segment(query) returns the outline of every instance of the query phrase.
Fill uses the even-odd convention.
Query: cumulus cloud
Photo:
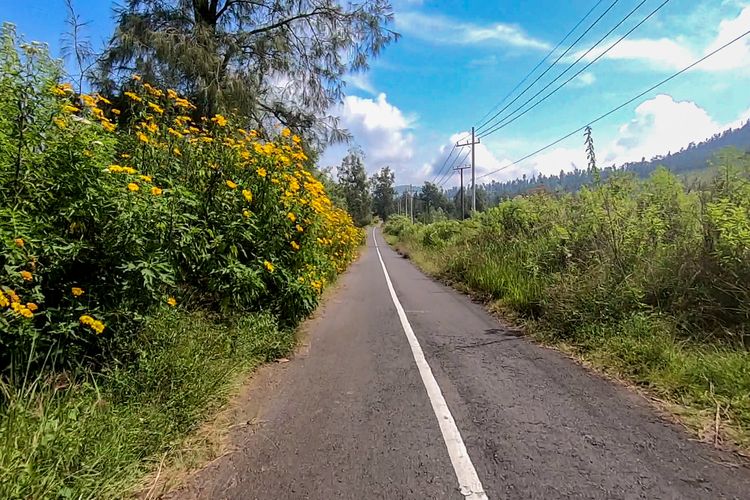
[[[361,147],[366,156],[365,163],[370,174],[383,167],[389,166],[398,173],[408,173],[414,153],[414,136],[411,130],[416,119],[403,113],[399,108],[388,101],[386,94],[380,93],[375,99],[347,96],[342,104],[332,111],[333,116],[339,116],[341,126],[349,131],[353,137],[353,143]],[[346,153],[347,145],[338,145],[328,148],[324,153],[320,163],[325,166],[337,166]]]
[[[650,158],[656,155],[677,151],[691,142],[699,142],[728,126],[719,124],[711,118],[707,111],[691,101],[675,101],[670,95],[662,94],[640,104],[635,110],[635,117],[618,129],[618,136],[609,146],[606,155],[602,157],[607,164],[615,163],[620,164],[628,161],[639,160],[643,157]]]
[[[750,25],[750,6],[745,6],[735,18],[722,20],[716,29],[714,38],[703,48],[691,47],[683,37],[642,38],[625,39],[604,55],[603,59],[641,61],[660,69],[679,70],[689,65],[701,57],[712,52],[745,33]],[[697,66],[696,70],[713,72],[733,70],[750,67],[750,40],[746,38],[728,47]],[[601,55],[615,40],[611,40],[589,53],[583,60],[590,61]],[[573,55],[574,60],[581,56],[583,52]]]
[[[549,49],[549,45],[544,41],[534,38],[525,33],[523,29],[516,25],[501,23],[496,23],[481,25],[439,15],[430,15],[414,11],[398,13],[395,18],[396,28],[402,33],[434,43],[452,45],[485,45],[490,43],[519,48],[539,50]]]
[[[418,173],[422,179],[440,183],[446,188],[459,185],[460,181],[460,173],[450,171],[454,167],[470,165],[471,160],[470,153],[470,148],[453,148],[457,142],[466,142],[471,132],[463,131],[451,135],[444,144],[440,146],[436,154],[432,160],[424,164]],[[510,160],[502,155],[498,155],[489,149],[486,144],[481,143],[476,146],[475,154],[476,172],[477,177],[483,176],[508,164]],[[471,171],[467,169],[464,173],[464,181],[466,185],[470,185]],[[485,182],[498,177],[492,174],[476,182]],[[502,179],[508,173],[504,172]]]

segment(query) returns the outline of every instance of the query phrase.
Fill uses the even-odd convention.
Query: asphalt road
[[[466,297],[431,280],[388,247],[376,229],[377,249],[371,232],[366,249],[308,327],[307,348],[288,363],[262,369],[240,403],[240,413],[253,424],[241,427],[233,434],[234,450],[188,480],[171,498],[240,499],[351,499],[570,498],[635,499],[750,498],[750,469],[730,465],[736,458],[693,440],[681,428],[662,419],[639,395],[590,373],[558,352],[536,346],[501,324]],[[384,266],[392,283],[392,294],[385,276]]]

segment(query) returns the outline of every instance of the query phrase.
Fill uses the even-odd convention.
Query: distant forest
[[[720,151],[727,148],[735,148],[743,152],[750,152],[750,119],[742,127],[721,132],[700,143],[691,143],[686,147],[677,152],[671,152],[648,159],[644,158],[638,162],[632,162],[617,166],[610,166],[602,169],[601,175],[603,179],[617,172],[632,172],[640,178],[648,177],[653,171],[662,166],[677,174],[687,174],[709,168],[711,159]],[[540,175],[504,182],[495,181],[477,186],[488,200],[511,197],[531,191],[566,192],[574,192],[586,185],[590,185],[594,180],[592,170],[576,170],[569,172],[562,171],[557,175],[548,176]],[[453,187],[447,194],[452,197],[458,189]]]

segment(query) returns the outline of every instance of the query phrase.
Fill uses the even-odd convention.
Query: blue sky
[[[397,171],[397,183],[432,181],[435,168],[441,166],[453,143],[500,101],[596,3],[596,0],[462,1],[394,0],[395,29],[403,35],[399,42],[388,47],[380,58],[372,62],[371,72],[349,77],[349,97],[335,110],[366,154],[370,172],[388,164]],[[750,29],[750,1],[730,0],[670,0],[659,12],[580,76],[544,103],[503,130],[484,138],[477,151],[478,173],[488,173],[568,133],[694,61],[717,46]],[[594,133],[599,159],[611,164],[672,151],[750,118],[750,36],[701,65],[594,126]],[[2,20],[16,23],[20,32],[30,39],[46,41],[57,52],[66,14],[62,0],[27,2],[0,0]],[[582,138],[577,136],[527,161],[484,178],[505,179],[538,172],[553,173],[585,165]],[[528,93],[529,97],[568,66],[581,51],[587,49],[641,1],[620,0],[586,37]],[[76,7],[84,20],[91,21],[89,32],[94,43],[106,39],[111,29],[111,2],[104,0],[76,0]],[[648,0],[601,45],[604,49],[664,1]],[[346,148],[333,146],[323,157],[324,166],[337,163]],[[604,0],[568,43],[614,1]],[[585,58],[570,74],[590,58]]]

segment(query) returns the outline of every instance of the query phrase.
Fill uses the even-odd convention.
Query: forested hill
[[[669,152],[665,155],[617,166],[603,168],[602,176],[605,177],[615,171],[630,171],[643,178],[651,174],[657,167],[664,166],[678,175],[710,168],[710,159],[722,149],[733,147],[745,152],[750,151],[750,119],[741,128],[729,129],[699,143],[691,143],[685,148],[677,152]],[[513,196],[533,190],[542,189],[549,191],[575,191],[593,181],[592,172],[585,170],[576,170],[571,172],[561,171],[559,175],[547,176],[542,175],[505,182],[492,182],[483,186],[490,198]]]

